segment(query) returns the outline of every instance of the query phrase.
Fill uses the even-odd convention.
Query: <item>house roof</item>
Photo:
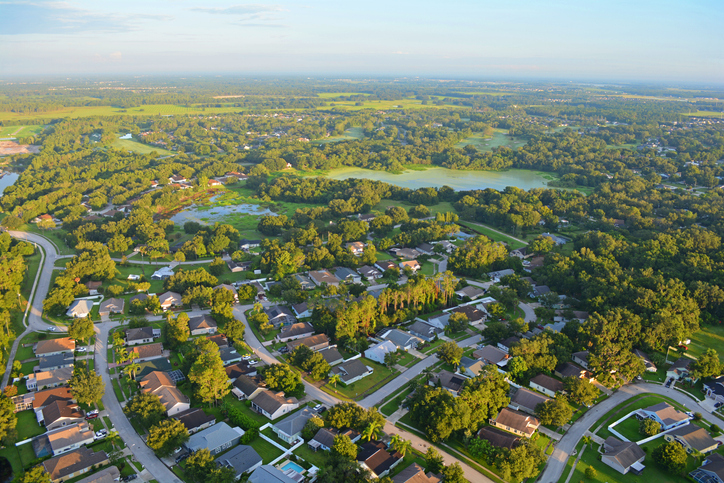
[[[90,281],[85,283],[86,288],[89,290],[96,290],[102,286],[102,281]]]
[[[62,366],[73,366],[75,360],[73,352],[64,352],[62,353],[49,356],[41,356],[39,359],[39,363],[38,365],[41,371],[49,370],[51,368]]]
[[[397,352],[397,347],[391,340],[386,340],[382,342],[368,348],[364,353],[376,353],[383,359],[385,354],[389,352]]]
[[[318,352],[322,355],[325,361],[330,364],[330,365],[339,361],[343,360],[343,357],[339,351],[334,347],[331,347]]]
[[[40,391],[34,393],[33,406],[34,409],[42,408],[51,404],[56,401],[75,401],[68,387],[57,387]]]
[[[283,338],[295,337],[304,334],[313,333],[314,329],[310,323],[306,322],[299,322],[292,325],[283,329],[280,333],[278,337]]]
[[[140,302],[144,302],[149,298],[148,294],[144,293],[140,293],[138,294],[133,296],[129,298],[129,304],[136,300],[139,300]]]
[[[74,444],[78,444],[85,441],[93,440],[94,432],[85,421],[83,422],[70,425],[51,431],[46,434],[48,438],[51,447],[55,452]]]
[[[262,462],[262,458],[251,446],[245,445],[238,445],[217,458],[216,459],[217,464],[233,468],[236,472],[237,475],[248,471],[255,466]]]
[[[630,442],[622,442],[613,437],[608,437],[605,444],[612,448],[604,454],[604,456],[613,458],[624,468],[628,468],[646,455],[643,450],[636,443]]]
[[[379,270],[376,268],[366,265],[363,266],[358,268],[357,271],[363,276],[367,278],[373,276],[380,274],[381,274]]]
[[[505,360],[509,357],[507,353],[496,347],[491,345],[487,345],[473,352],[473,358],[482,360],[489,364],[497,364]]]
[[[685,441],[694,449],[701,452],[717,444],[717,441],[713,439],[705,429],[693,424],[690,424],[680,427],[667,434],[669,434]]]
[[[123,311],[124,307],[125,301],[124,299],[116,298],[110,298],[105,300],[100,304],[99,309],[100,312],[111,311],[111,310],[116,311]]]
[[[539,374],[532,378],[530,382],[538,385],[544,388],[554,392],[558,392],[564,390],[564,384],[560,381],[549,376],[543,374]]]
[[[722,480],[724,480],[724,456],[717,453],[713,453],[706,458],[703,465],[698,468],[715,474]]]
[[[191,408],[173,416],[173,418],[179,420],[189,431],[216,420],[215,416],[206,414],[201,408]]]
[[[329,339],[326,334],[317,334],[288,342],[287,346],[292,350],[300,345],[306,345],[307,347],[311,347],[326,343],[329,344]]]
[[[401,347],[406,347],[416,342],[420,342],[420,339],[406,332],[402,331],[398,329],[392,329],[387,331],[382,337],[393,342],[396,346]]]
[[[181,303],[182,299],[182,296],[178,293],[170,291],[169,291],[162,294],[158,297],[161,304],[162,304],[163,306],[164,302],[168,302]]]
[[[290,317],[296,319],[296,318],[292,312],[288,307],[280,305],[270,307],[266,308],[265,307],[264,312],[266,313],[270,320],[280,317]]]
[[[634,355],[635,355],[643,360],[646,367],[648,368],[653,367],[655,368],[655,366],[646,353],[638,349],[634,349],[633,351]]]
[[[413,464],[404,469],[394,477],[392,479],[393,483],[438,483],[442,480],[431,473],[426,474],[423,468],[418,463],[413,463]]]
[[[219,355],[223,363],[229,363],[234,361],[238,361],[241,357],[233,346],[226,346],[219,349]]]
[[[450,312],[461,313],[466,315],[469,321],[471,322],[483,319],[485,317],[485,313],[481,310],[472,305],[467,305],[463,306],[457,307]]]
[[[107,454],[103,451],[94,452],[86,447],[82,447],[75,450],[55,457],[45,461],[42,463],[48,473],[53,481],[77,472],[80,470],[99,464],[108,460]]]
[[[688,372],[689,366],[693,361],[693,359],[686,357],[682,356],[674,362],[668,370],[669,372],[673,371],[676,372]]]
[[[458,393],[467,379],[464,377],[446,370],[442,370],[436,375],[431,378],[436,385],[439,380],[440,385],[445,388],[451,390]]]
[[[587,363],[588,361],[589,355],[589,351],[578,351],[580,352],[576,352],[572,353],[572,357],[578,358],[578,359],[582,360]]]
[[[298,402],[296,398],[288,398],[284,397],[283,393],[277,393],[267,390],[260,393],[252,402],[269,414],[273,414],[280,408],[285,405],[290,405],[295,404]]]
[[[56,421],[67,418],[76,419],[84,418],[84,415],[77,404],[62,400],[57,400],[47,405],[42,411],[43,419],[46,427]]]
[[[439,328],[429,324],[426,322],[418,320],[408,327],[411,332],[415,332],[424,336],[429,337],[433,337],[438,334],[444,331]]]
[[[501,448],[514,449],[520,442],[520,438],[513,434],[504,431],[495,427],[489,426],[483,426],[477,434],[478,438],[489,441],[493,446]]]
[[[150,357],[159,356],[163,355],[163,348],[161,343],[152,343],[154,344],[141,345],[133,346],[132,351],[136,353],[139,359],[144,359]]]
[[[309,277],[313,279],[317,284],[325,283],[330,284],[337,284],[341,281],[335,276],[327,270],[322,270],[318,271],[309,271]]]
[[[455,292],[458,296],[464,297],[466,296],[471,298],[475,298],[481,296],[486,292],[484,290],[478,287],[471,286],[467,286]]]
[[[201,315],[189,319],[189,325],[190,331],[201,329],[216,328],[217,326],[216,322],[211,316],[207,315]]]
[[[501,345],[505,347],[510,348],[521,340],[518,336],[512,336],[498,343]]]
[[[153,328],[149,326],[145,327],[128,329],[126,332],[126,338],[128,342],[146,339],[153,338]]]
[[[357,359],[352,359],[332,368],[331,372],[339,375],[341,380],[344,382],[351,380],[369,372],[368,368],[364,363]]]
[[[575,364],[567,362],[556,367],[556,371],[564,378],[569,377],[573,377],[580,378],[582,374],[587,372],[581,367]]]
[[[271,465],[262,465],[252,472],[248,480],[248,483],[298,483],[290,477],[285,475],[282,471]]]
[[[233,428],[224,422],[220,422],[201,431],[191,435],[186,445],[189,449],[193,451],[206,448],[212,450],[242,436],[244,432],[241,428],[235,427]]]
[[[279,430],[290,436],[300,433],[306,424],[306,422],[317,414],[307,407],[288,416],[273,425]]]
[[[529,436],[533,434],[540,424],[540,422],[537,418],[524,413],[507,408],[503,408],[495,419],[496,423],[525,433]]]
[[[358,273],[351,269],[346,267],[337,267],[335,270],[335,276],[341,280],[345,280],[350,277],[354,279],[359,277]]]
[[[375,475],[379,475],[390,468],[395,462],[402,458],[402,455],[396,452],[392,453],[388,452],[384,443],[377,441],[370,441],[361,445],[357,457],[357,461],[363,462]]]
[[[113,483],[120,480],[120,472],[116,466],[110,466],[87,477],[77,481],[76,483]]]
[[[317,442],[320,444],[329,448],[332,448],[334,442],[334,438],[338,435],[334,429],[326,428],[320,428],[317,432],[312,440]]]
[[[75,340],[69,337],[54,339],[39,341],[35,347],[34,351],[36,355],[40,355],[62,351],[67,351],[71,352],[75,351],[76,343],[75,345]]]
[[[381,260],[375,263],[381,270],[385,271],[389,269],[396,268],[397,268],[397,264],[392,261],[388,260]]]
[[[29,378],[34,376],[37,386],[40,387],[48,385],[52,385],[62,383],[66,383],[72,377],[73,371],[73,367],[65,367],[49,371],[41,371],[28,375]]]
[[[237,291],[235,287],[233,285],[227,284],[221,284],[214,287],[213,288],[214,290],[221,289],[225,289],[231,292],[235,295],[237,295]]]
[[[233,384],[237,388],[242,392],[248,397],[260,388],[265,389],[266,385],[261,378],[257,376],[251,377],[242,374],[237,377]]]
[[[255,366],[250,366],[247,361],[241,361],[241,362],[225,367],[226,375],[231,379],[235,379],[243,375],[248,374],[255,373],[257,370]]]
[[[513,404],[533,410],[535,410],[536,406],[549,400],[550,398],[525,388],[521,388],[516,391],[515,395],[511,399],[511,404]]]
[[[84,300],[74,300],[69,307],[67,312],[85,313],[89,313],[92,309],[93,303],[91,300],[87,300],[83,299]]]
[[[223,334],[216,334],[218,335],[208,336],[205,338],[213,342],[220,348],[225,348],[229,346],[227,337]]]
[[[667,426],[675,423],[689,419],[689,416],[665,402],[662,402],[644,409],[644,411],[655,413],[662,422]]]

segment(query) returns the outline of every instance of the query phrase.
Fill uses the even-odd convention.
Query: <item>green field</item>
[[[718,117],[722,118],[723,114],[722,112],[712,111],[697,111],[692,113],[682,114],[686,116],[703,117]]]
[[[326,110],[330,108],[343,108],[347,110],[355,110],[372,109],[381,110],[404,109],[409,109],[446,108],[463,108],[463,106],[457,106],[445,104],[444,106],[438,106],[429,103],[426,105],[421,104],[423,101],[411,98],[402,100],[386,101],[377,100],[364,102],[359,107],[356,102],[346,101],[331,102],[326,106],[317,107],[318,110]]]
[[[15,137],[22,137],[30,135],[35,135],[43,131],[44,126],[40,125],[25,126],[21,125],[14,125],[10,126],[0,127],[0,138]]]
[[[352,127],[344,131],[342,135],[335,136],[331,136],[327,138],[313,140],[310,142],[319,143],[329,143],[342,141],[359,140],[364,139],[363,127]]]
[[[26,113],[0,112],[0,120],[43,119],[65,118],[70,117],[76,118],[81,117],[127,115],[137,115],[141,116],[150,115],[175,115],[198,114],[214,114],[236,112],[241,112],[242,108],[233,107],[207,108],[193,106],[189,107],[166,104],[160,104],[158,105],[147,105],[130,108],[121,108],[110,106],[92,106],[68,107],[44,113]]]
[[[492,137],[484,138],[481,133],[474,133],[474,135],[461,141],[454,146],[457,148],[462,148],[468,145],[472,145],[482,152],[488,152],[498,147],[505,146],[513,149],[526,145],[527,139],[521,137],[509,136],[507,130],[503,129],[495,129]]]
[[[709,348],[715,349],[719,355],[721,360],[724,362],[724,326],[702,325],[700,330],[691,337],[691,342],[688,346],[688,354],[697,357],[704,353]]]
[[[484,226],[475,223],[467,222],[458,222],[458,224],[476,232],[484,235],[496,242],[504,242],[513,250],[521,248],[526,245],[506,235],[498,233]]]
[[[350,92],[344,92],[340,93],[319,93],[317,97],[327,99],[346,96],[369,96],[371,95],[366,93]]]
[[[148,154],[154,152],[160,155],[173,155],[176,153],[159,147],[151,146],[134,140],[118,139],[112,143],[112,147],[120,149],[125,149],[140,154]]]

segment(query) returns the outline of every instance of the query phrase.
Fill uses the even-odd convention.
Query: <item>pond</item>
[[[13,185],[18,178],[20,174],[14,173],[4,172],[0,174],[0,195],[2,195],[6,187]]]
[[[549,180],[544,174],[537,171],[513,169],[505,171],[465,171],[436,167],[420,171],[406,171],[401,174],[395,174],[384,171],[378,171],[355,168],[346,168],[331,170],[327,176],[332,179],[342,180],[352,178],[363,178],[380,181],[411,189],[415,189],[423,187],[441,187],[446,185],[458,191],[492,188],[498,190],[503,190],[510,185],[526,190],[537,188],[546,188]]]
[[[250,204],[235,204],[237,205],[217,206],[202,206],[192,205],[188,208],[174,215],[170,218],[175,224],[180,225],[188,221],[191,221],[203,224],[210,224],[218,221],[222,222],[230,215],[236,214],[260,216],[265,215],[277,215],[275,213],[258,205]]]

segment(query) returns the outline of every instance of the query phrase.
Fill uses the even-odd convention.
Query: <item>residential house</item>
[[[225,369],[227,376],[231,382],[234,382],[239,376],[244,375],[251,377],[257,375],[257,365],[249,365],[247,361],[242,360],[240,363],[235,364],[225,367]]]
[[[189,324],[190,334],[193,336],[208,334],[213,334],[217,332],[217,325],[215,320],[209,315],[201,315],[189,319]]]
[[[421,267],[421,265],[415,260],[411,260],[409,261],[402,261],[399,265],[400,270],[405,270],[403,269],[408,268],[412,270],[413,272],[417,272]]]
[[[376,215],[372,214],[359,214],[358,216],[358,220],[361,221],[363,221],[368,223],[375,219],[376,217]]]
[[[387,447],[384,443],[377,441],[369,441],[361,445],[357,456],[357,460],[362,467],[368,469],[374,478],[381,478],[387,475],[389,471],[398,465],[404,459],[400,453],[387,451]]]
[[[497,347],[504,351],[504,352],[509,353],[510,349],[516,344],[520,342],[520,338],[516,336],[512,336],[502,341],[498,342]]]
[[[214,287],[213,286],[213,290],[218,290],[223,289],[229,291],[233,296],[235,304],[239,302],[238,296],[238,293],[236,289],[233,285],[225,284],[221,284]]]
[[[252,263],[251,261],[244,261],[238,262],[231,260],[226,260],[227,266],[232,273],[236,273],[246,271],[251,267]]]
[[[314,329],[312,325],[307,322],[302,322],[298,323],[295,323],[285,328],[278,334],[276,338],[278,342],[286,342],[297,339],[302,338],[308,337],[314,334]]]
[[[87,477],[80,480],[76,481],[76,483],[112,483],[120,481],[121,477],[119,469],[115,466],[110,466],[94,473]]]
[[[540,236],[549,238],[558,246],[563,245],[570,241],[569,239],[558,235],[556,235],[549,233],[544,233]]]
[[[418,343],[421,342],[418,338],[406,332],[396,329],[385,330],[381,335],[381,338],[391,341],[394,343],[397,349],[406,351],[417,348]]]
[[[38,422],[42,423],[43,419],[42,410],[49,405],[57,401],[65,401],[72,404],[76,402],[75,398],[72,396],[68,387],[58,387],[14,397],[13,401],[16,405],[16,412],[19,411],[32,409],[35,411]]]
[[[89,426],[86,421],[48,431],[45,435],[48,439],[52,454],[55,456],[77,449],[82,446],[92,443],[94,440],[94,431]]]
[[[432,375],[428,382],[430,386],[439,386],[447,390],[452,394],[457,397],[467,378],[460,375],[443,369],[436,374]]]
[[[56,355],[68,352],[74,352],[76,347],[75,340],[69,337],[45,340],[37,342],[32,349],[36,357],[44,357]]]
[[[140,293],[131,297],[130,297],[128,301],[130,306],[132,307],[134,301],[138,301],[145,306],[149,297],[148,294],[144,293]]]
[[[126,345],[131,346],[139,344],[144,344],[153,342],[154,338],[154,329],[148,325],[147,327],[135,328],[130,329],[126,330]]]
[[[527,246],[517,249],[511,251],[509,255],[514,256],[521,259],[526,259],[534,255],[532,254],[534,253],[529,252]]]
[[[657,372],[657,368],[653,362],[652,362],[647,354],[642,351],[638,349],[634,349],[633,352],[636,356],[643,360],[647,372]]]
[[[355,242],[346,243],[346,247],[353,255],[357,256],[361,256],[363,253],[365,248],[365,244],[364,243],[359,241],[355,241]]]
[[[536,417],[508,408],[503,408],[495,418],[488,421],[491,425],[504,430],[524,437],[529,438],[533,435],[540,425],[540,421]]]
[[[388,260],[382,260],[375,263],[374,267],[378,268],[381,272],[385,272],[386,270],[393,269],[397,269],[397,265],[395,262]]]
[[[66,316],[74,318],[84,318],[88,316],[91,312],[94,303],[90,300],[74,300],[69,307],[66,312]]]
[[[529,387],[551,397],[555,397],[558,392],[562,392],[564,390],[564,386],[562,382],[549,376],[543,374],[539,374],[530,380]]]
[[[706,392],[707,397],[714,399],[716,403],[724,403],[724,376],[719,376],[711,381],[704,382],[703,387],[704,392]]]
[[[184,445],[188,451],[192,452],[207,448],[211,454],[215,455],[236,445],[245,432],[239,427],[232,427],[224,422],[220,422],[190,436],[189,440]]]
[[[694,424],[690,424],[677,428],[663,436],[666,441],[676,441],[682,445],[689,454],[696,452],[705,454],[715,450],[718,446],[718,442],[711,437],[706,429]]]
[[[472,305],[465,305],[453,308],[449,313],[462,313],[467,317],[470,324],[475,325],[480,324],[484,321],[486,317],[486,313],[478,308]]]
[[[174,275],[173,269],[167,266],[159,269],[154,272],[151,276],[151,280],[165,280],[169,278]]]
[[[248,376],[241,374],[233,381],[232,393],[236,396],[238,400],[252,400],[262,392],[266,390],[266,383],[258,376]]]
[[[100,467],[109,463],[108,455],[103,451],[96,452],[86,447],[81,447],[77,449],[52,458],[41,463],[53,483],[60,483],[76,477],[89,471]]]
[[[269,317],[269,321],[275,328],[279,328],[283,326],[288,326],[297,322],[297,319],[289,308],[285,306],[278,305],[270,307],[264,309],[265,314]]]
[[[111,314],[123,314],[124,310],[125,303],[124,299],[116,298],[109,298],[100,303],[99,310],[99,315],[104,316],[108,316]]]
[[[279,439],[280,439],[293,446],[296,442],[301,440],[301,433],[307,423],[317,413],[306,407],[301,410],[294,413],[277,422],[272,424],[272,429]]]
[[[28,391],[39,391],[48,388],[53,388],[67,384],[73,373],[73,366],[53,370],[37,372],[26,376],[26,387]]]
[[[532,297],[536,298],[551,292],[550,288],[546,285],[537,285],[533,288]]]
[[[502,278],[509,275],[512,275],[516,272],[512,269],[505,269],[503,270],[495,271],[487,273],[487,276],[495,283],[499,283],[501,278]]]
[[[314,437],[308,443],[309,448],[316,452],[320,449],[326,451],[330,451],[333,446],[334,438],[339,435],[347,435],[353,443],[356,443],[361,437],[360,433],[350,429],[340,431],[333,428],[320,428]]]
[[[34,366],[34,372],[39,372],[52,371],[64,368],[74,367],[74,353],[70,352],[62,352],[64,353],[48,356],[39,357],[38,366]]]
[[[515,435],[492,426],[482,426],[477,434],[478,438],[489,442],[493,446],[499,448],[505,448],[511,450],[518,446],[521,441],[519,437]]]
[[[313,306],[310,306],[307,302],[303,302],[299,304],[292,304],[292,310],[295,315],[298,319],[311,317],[313,312]]]
[[[421,255],[421,253],[414,249],[406,248],[394,248],[389,251],[399,258],[404,259],[411,260],[415,259]]]
[[[227,338],[224,334],[216,334],[218,335],[211,336],[207,336],[206,339],[211,341],[215,343],[219,348],[220,349],[228,348],[229,346],[229,342]]]
[[[579,366],[570,362],[566,362],[556,367],[554,374],[560,378],[564,379],[568,377],[575,377],[588,380],[589,382],[593,382],[595,378],[594,378],[593,374]]]
[[[135,362],[139,363],[156,359],[163,357],[163,347],[161,343],[156,343],[152,344],[135,346],[130,350],[136,354]]]
[[[182,183],[187,181],[188,180],[184,177],[180,175],[172,175],[172,176],[167,179],[169,179],[169,183]]]
[[[88,290],[89,295],[98,295],[100,291],[98,291],[101,287],[103,282],[99,281],[90,281],[85,283],[85,285]]]
[[[437,338],[441,334],[445,331],[444,330],[429,324],[422,320],[416,320],[412,325],[408,327],[410,334],[425,341],[430,342]]]
[[[423,243],[416,247],[416,249],[420,254],[427,255],[432,255],[436,252],[434,252],[434,247],[432,244],[428,243]]]
[[[367,280],[370,281],[376,280],[382,278],[383,275],[381,271],[374,267],[366,265],[358,268],[357,270],[359,274]]]
[[[682,412],[665,402],[662,402],[644,409],[639,409],[637,413],[639,417],[652,419],[660,424],[662,431],[665,431],[680,426],[688,424],[691,418],[687,414]]]
[[[290,352],[294,350],[297,346],[301,345],[305,345],[314,351],[318,351],[325,348],[329,347],[329,339],[326,334],[318,334],[310,336],[291,341],[286,343],[287,348]]]
[[[397,346],[391,340],[386,340],[375,345],[369,347],[364,353],[364,357],[368,359],[381,364],[385,363],[384,359],[386,354],[390,352],[397,352]]]
[[[282,391],[277,393],[267,390],[256,396],[251,405],[252,409],[272,420],[276,419],[284,414],[291,412],[299,407],[298,399],[291,397],[287,399]]]
[[[641,473],[645,467],[642,463],[645,458],[645,453],[636,443],[630,442],[623,442],[612,436],[605,440],[604,445],[604,452],[601,456],[601,461],[608,466],[622,474],[626,474],[630,471],[637,475]]]
[[[297,474],[294,470],[284,471],[270,465],[262,465],[252,472],[247,481],[247,483],[298,483],[296,479],[286,473]]]
[[[165,311],[171,308],[178,307],[182,307],[182,297],[179,293],[169,291],[162,294],[158,296],[161,308]]]
[[[715,453],[708,456],[707,457],[699,468],[689,473],[689,476],[693,478],[698,483],[724,483],[724,457],[717,453]]]
[[[551,399],[528,389],[520,387],[511,398],[509,407],[518,410],[526,412],[530,414],[534,414],[537,406]]]
[[[440,477],[430,472],[426,473],[422,467],[416,463],[413,464],[404,469],[394,477],[392,479],[392,483],[438,483],[441,481]]]
[[[344,362],[344,359],[340,352],[337,350],[336,346],[334,346],[318,351],[322,355],[324,359],[330,366],[334,366],[343,362]]]
[[[301,273],[297,273],[292,276],[300,283],[300,285],[302,290],[314,290],[315,286],[314,282],[307,276]]]
[[[339,286],[340,280],[329,271],[327,270],[320,270],[318,271],[310,271],[308,274],[312,281],[318,286],[325,284],[335,286]]]
[[[229,364],[237,363],[242,361],[242,355],[238,353],[232,345],[231,347],[227,346],[219,349],[219,355],[221,359],[224,366],[231,365]]]
[[[84,421],[84,413],[76,403],[64,400],[56,400],[43,408],[41,412],[42,416],[42,421],[38,421],[45,425],[48,431],[61,427],[66,426]]]
[[[240,249],[246,251],[250,250],[254,248],[258,248],[261,244],[261,240],[257,240],[241,239],[239,245]]]
[[[233,469],[235,473],[235,478],[239,479],[243,473],[251,473],[262,465],[262,458],[251,446],[245,445],[238,445],[222,455],[216,458],[216,465]]]
[[[334,274],[336,278],[343,282],[350,283],[361,283],[362,280],[360,274],[353,270],[349,268],[345,267],[337,267]]]
[[[439,316],[430,318],[427,323],[436,327],[444,331],[449,324],[450,312],[444,313]]]
[[[480,297],[485,294],[484,290],[478,287],[471,286],[467,286],[455,292],[458,299],[462,300],[466,298],[473,300]]]
[[[445,240],[438,242],[437,245],[441,246],[445,252],[449,254],[456,250],[457,246],[453,243],[447,240]]]
[[[339,376],[341,381],[346,385],[351,384],[373,373],[373,369],[362,362],[358,359],[352,359],[332,368],[330,374]]]
[[[178,389],[168,373],[159,371],[153,371],[139,380],[140,390],[145,393],[151,393],[157,395],[165,408],[168,416],[172,416],[188,410],[190,406],[189,398]]]
[[[172,417],[182,423],[186,428],[190,434],[193,434],[209,427],[216,423],[216,418],[212,415],[207,415],[201,408],[191,408],[184,411],[177,413]]]
[[[689,380],[689,369],[692,362],[694,362],[694,359],[684,356],[676,360],[667,370],[667,379],[682,380]]]
[[[589,351],[582,351],[578,352],[573,352],[572,357],[573,362],[581,366],[585,369],[588,369]]]

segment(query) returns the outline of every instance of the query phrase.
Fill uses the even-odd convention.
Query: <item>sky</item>
[[[277,2],[242,3],[232,0],[128,0],[0,1],[0,79],[21,76],[201,74],[357,76],[421,76],[450,78],[511,79],[523,78],[577,80],[724,83],[724,3],[720,0],[503,0],[493,1],[363,0],[281,0]]]

